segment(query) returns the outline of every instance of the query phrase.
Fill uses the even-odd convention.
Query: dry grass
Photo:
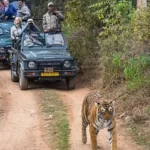
[[[120,84],[117,86],[113,88],[102,87],[102,80],[98,80],[100,81],[95,81],[93,84],[95,89],[99,89],[100,90],[102,95],[108,99],[112,99],[116,97],[118,97],[116,100],[116,109],[117,117],[121,117],[125,123],[126,128],[130,128],[130,133],[137,143],[143,146],[145,150],[150,150],[150,91],[149,93],[150,89],[148,87],[135,92],[131,92],[127,90],[124,84]],[[126,123],[126,121],[125,121],[127,116],[129,116],[133,119],[130,122]]]
[[[123,113],[125,113],[124,120],[127,116],[131,116],[132,120],[130,123],[126,124],[126,125],[130,127],[131,134],[137,143],[144,146],[145,148],[145,150],[150,150],[150,102],[150,98],[148,95],[148,93],[144,90],[142,91],[137,92],[130,94],[132,93],[126,93],[124,96],[117,100],[117,108],[118,116]]]

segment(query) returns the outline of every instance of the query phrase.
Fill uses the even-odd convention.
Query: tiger
[[[91,149],[93,150],[97,150],[101,148],[97,145],[97,136],[99,132],[100,129],[107,128],[108,134],[109,132],[109,137],[110,149],[113,150],[117,150],[117,136],[116,129],[115,112],[114,101],[109,102],[104,99],[99,93],[98,91],[94,91],[87,94],[84,99],[82,105],[81,115],[82,119],[82,140],[83,144],[86,144],[87,142],[87,136],[86,129],[89,124],[90,137],[91,141]]]

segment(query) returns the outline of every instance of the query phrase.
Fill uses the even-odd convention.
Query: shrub
[[[130,89],[134,90],[140,88],[144,86],[146,86],[150,85],[150,75],[147,74],[148,70],[149,70],[150,62],[150,57],[148,56],[140,56],[136,58],[134,57],[135,58],[130,58],[124,65],[124,72],[125,78],[127,82],[127,87]]]
[[[91,32],[85,29],[77,28],[77,30],[74,30],[70,36],[69,35],[68,40],[70,51],[75,58],[77,58],[78,66],[80,68],[80,72],[86,73],[87,75],[87,71],[91,72],[88,77],[92,77],[91,74],[96,68],[98,73],[98,63],[99,56],[98,49],[99,49],[97,41],[93,32]]]

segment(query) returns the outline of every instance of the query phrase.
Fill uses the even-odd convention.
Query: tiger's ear
[[[109,103],[114,107],[115,105],[115,101],[114,100]]]
[[[96,101],[95,104],[97,106],[101,105],[99,104],[101,103]]]

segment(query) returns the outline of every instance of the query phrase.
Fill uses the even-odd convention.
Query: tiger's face
[[[107,122],[108,121],[112,119],[114,117],[115,113],[114,107],[112,101],[111,103],[105,102],[101,103],[103,104],[98,104],[98,118],[103,120]]]

